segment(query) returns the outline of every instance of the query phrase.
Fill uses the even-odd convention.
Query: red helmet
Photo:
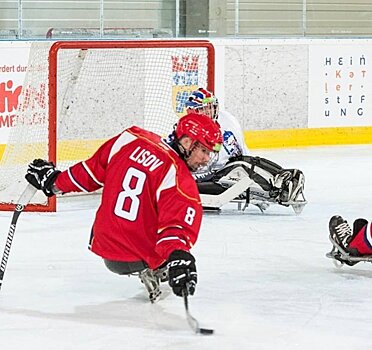
[[[176,136],[179,140],[183,136],[188,136],[194,141],[198,142],[211,151],[219,152],[221,148],[222,142],[222,136],[219,124],[215,121],[211,119],[206,115],[194,113],[190,113],[182,117],[179,121],[175,130]]]

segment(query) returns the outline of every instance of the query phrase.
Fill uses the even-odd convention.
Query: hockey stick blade
[[[215,334],[213,329],[203,328],[199,327],[199,322],[190,314],[188,306],[188,294],[187,289],[183,289],[182,292],[186,314],[187,320],[190,327],[196,334],[209,335]]]
[[[229,203],[233,200],[248,188],[254,182],[248,177],[243,178],[235,184],[230,187],[219,195],[201,194],[200,195],[203,207],[215,208],[219,208],[225,204]]]
[[[12,243],[17,223],[19,216],[37,191],[32,185],[28,184],[26,188],[20,197],[15,207],[12,218],[8,233],[4,250],[2,258],[0,265],[0,291],[2,286],[2,285],[6,267],[8,261],[10,250]]]

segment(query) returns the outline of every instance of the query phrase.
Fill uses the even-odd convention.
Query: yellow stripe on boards
[[[59,142],[58,145],[57,158],[61,161],[73,161],[84,160],[91,157],[97,150],[107,139],[99,139],[97,140],[67,140]]]
[[[58,161],[78,161],[86,159],[92,156],[95,152],[107,139],[98,139],[96,140],[67,140],[58,142],[57,157]],[[47,152],[45,144],[46,143],[37,142],[33,143],[23,144],[21,148],[17,147],[14,152],[14,157],[9,161],[13,164],[22,164],[37,158],[42,158],[46,157]],[[6,145],[2,144],[0,146],[0,159],[2,158]],[[9,147],[15,147],[14,145]]]
[[[353,144],[368,144],[372,143],[372,127],[350,127],[346,128],[320,128],[298,129],[269,130],[253,131],[245,131],[244,134],[245,140],[249,148],[253,149],[258,148],[264,149],[267,148],[284,148],[310,146],[334,145]]]
[[[346,128],[320,128],[298,129],[268,130],[244,131],[245,140],[249,148],[254,149],[299,147],[310,146],[335,145],[352,144],[372,144],[372,127],[350,127]],[[70,140],[59,142],[58,155],[58,159],[64,161],[68,160],[75,161],[87,159],[107,140],[103,139],[97,140]],[[36,143],[33,145],[25,145],[24,149],[30,156],[26,158],[39,157],[29,150],[42,146]],[[0,143],[0,160],[6,145]]]
[[[1,159],[5,149],[5,144],[0,144],[0,161]]]

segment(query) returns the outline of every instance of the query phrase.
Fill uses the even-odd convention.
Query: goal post
[[[214,47],[208,40],[142,40],[140,41],[74,41],[36,42],[31,45],[28,67],[19,102],[17,115],[2,157],[0,161],[0,210],[13,210],[15,202],[26,185],[24,177],[29,162],[36,158],[47,159],[54,162],[59,170],[64,170],[73,164],[90,156],[106,140],[132,125],[137,125],[165,136],[170,132],[180,116],[184,115],[184,104],[190,92],[200,86],[204,86],[214,92]],[[56,197],[47,198],[41,193],[37,193],[29,207],[33,211],[56,211]]]

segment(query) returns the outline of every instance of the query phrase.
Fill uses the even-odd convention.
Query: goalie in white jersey
[[[250,203],[258,206],[261,211],[266,210],[271,203],[287,206],[292,206],[296,213],[300,213],[307,202],[304,196],[304,183],[305,179],[302,171],[295,169],[285,169],[273,162],[264,158],[251,156],[244,140],[243,132],[237,119],[229,112],[219,110],[219,104],[217,98],[209,91],[203,88],[199,88],[191,93],[185,103],[187,113],[198,113],[206,115],[220,123],[223,139],[223,144],[217,160],[194,175],[196,179],[204,208],[217,210],[226,203],[233,201],[239,203],[239,208],[243,203],[243,211]]]

